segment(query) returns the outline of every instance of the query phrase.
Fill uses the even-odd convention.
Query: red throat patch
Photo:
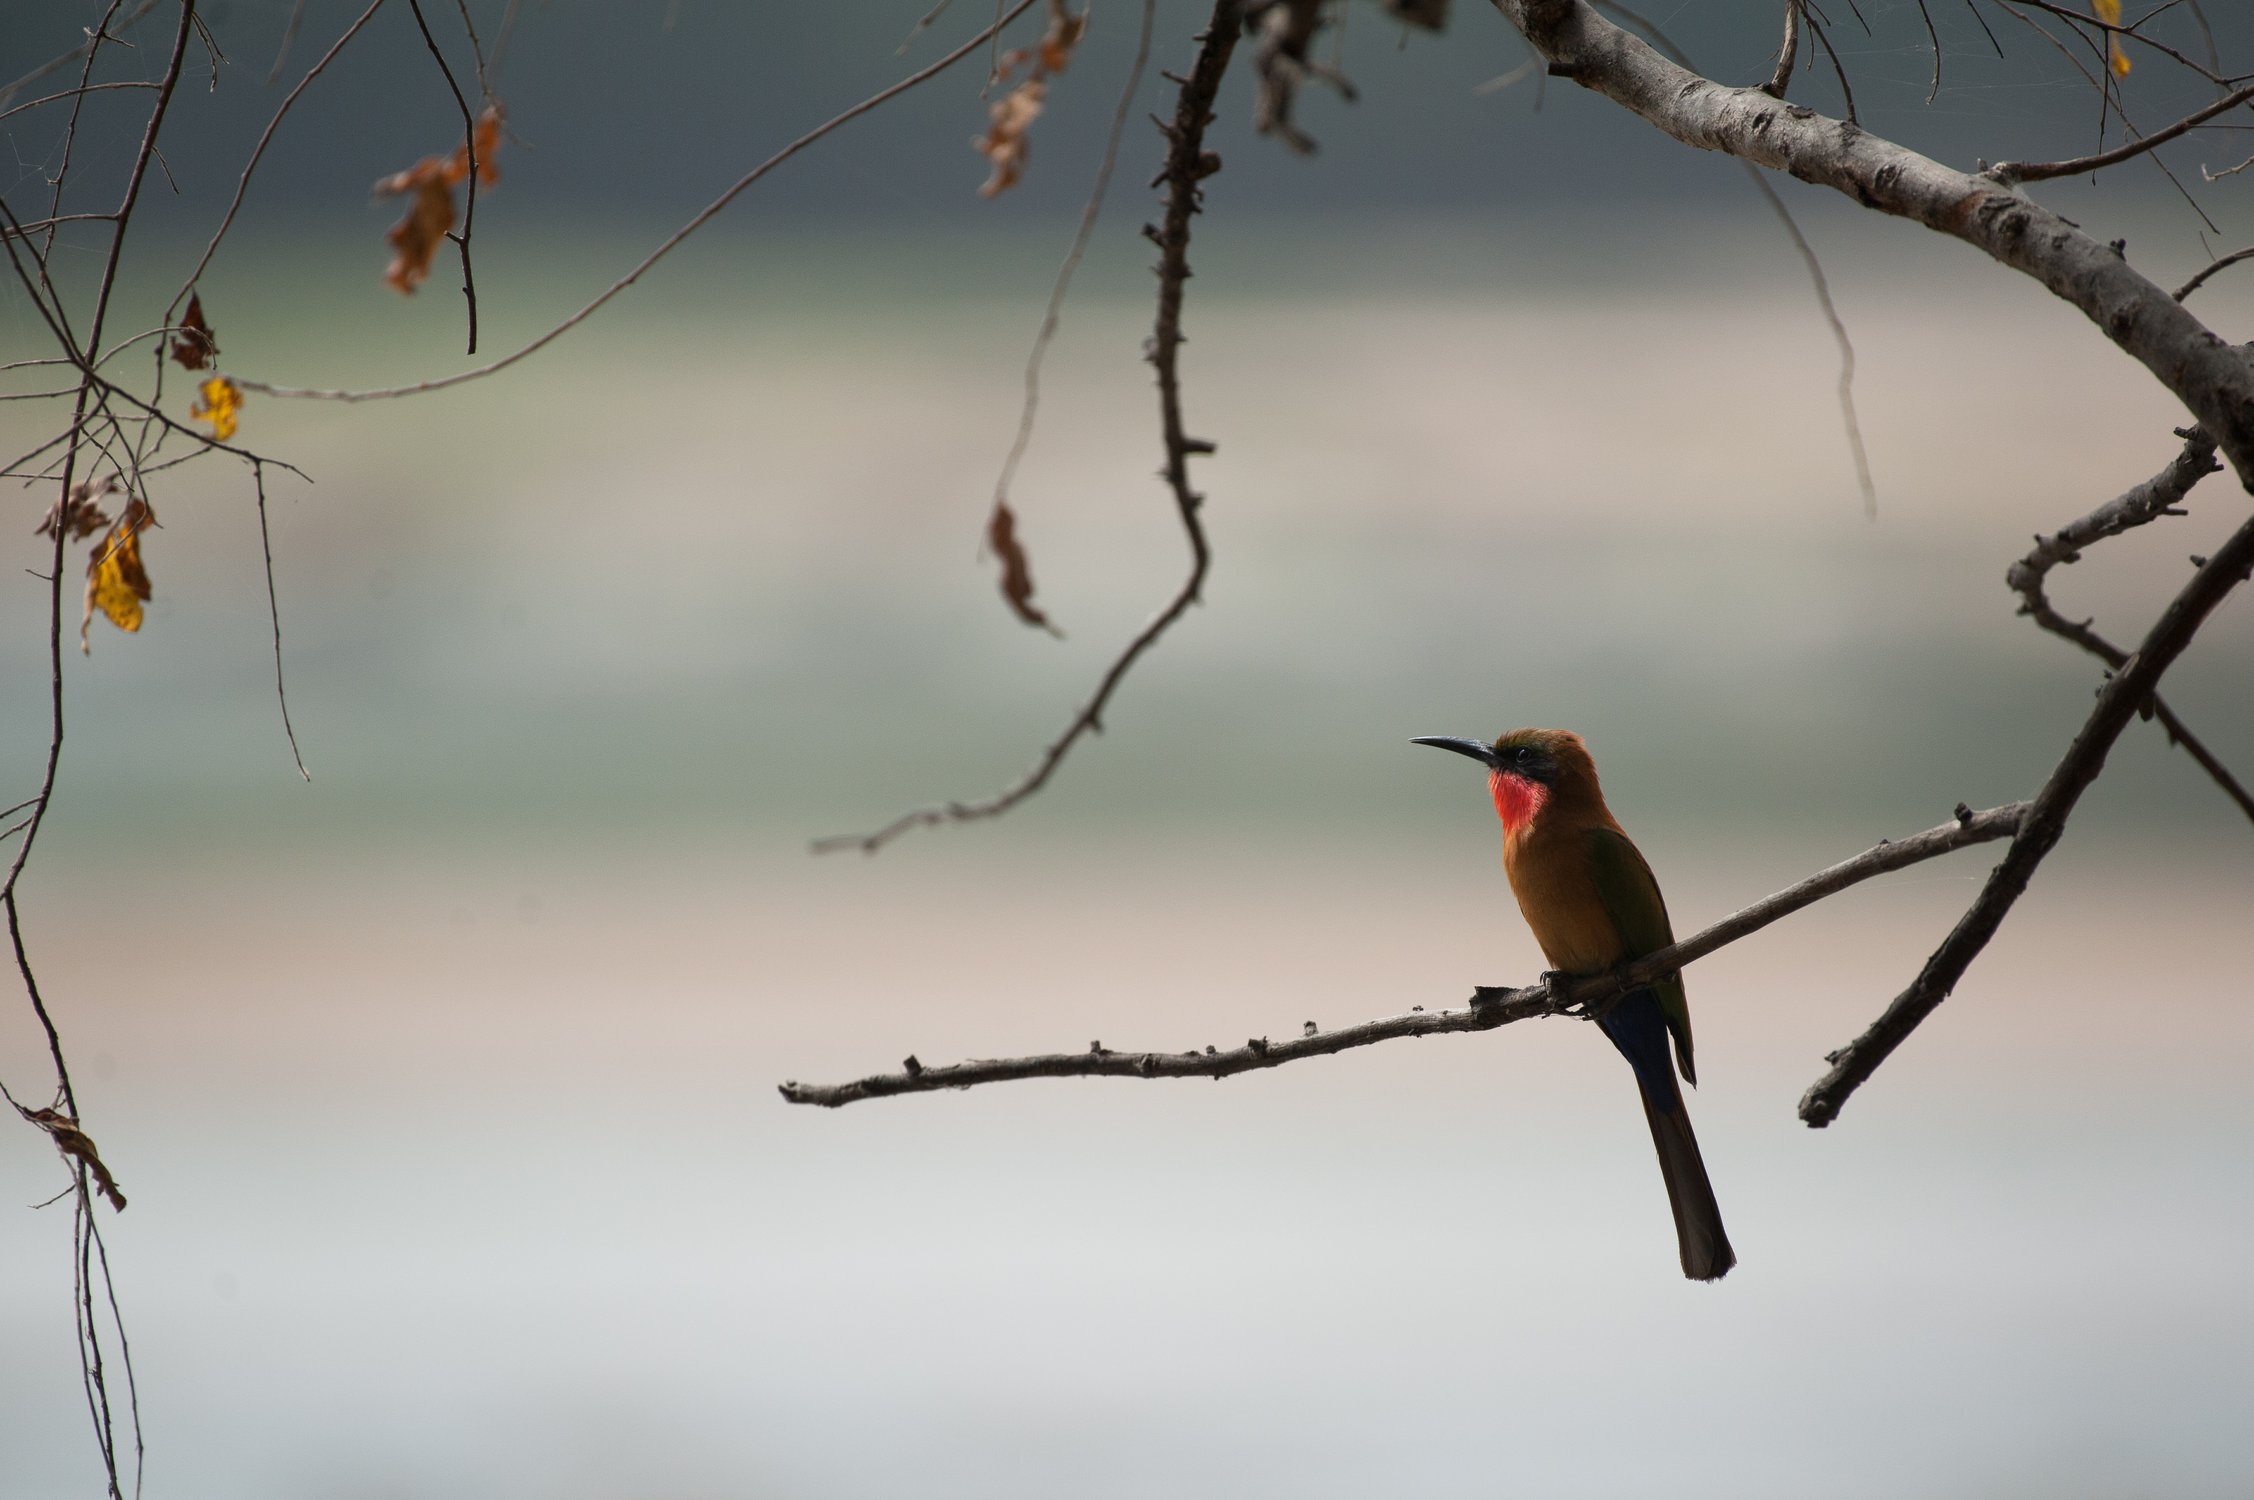
[[[1490,771],[1490,786],[1494,804],[1507,834],[1514,834],[1537,816],[1549,797],[1549,788],[1529,778],[1498,769]]]

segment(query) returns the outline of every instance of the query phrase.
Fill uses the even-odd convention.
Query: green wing
[[[1591,828],[1591,866],[1600,899],[1624,942],[1627,959],[1638,958],[1670,945],[1674,940],[1662,894],[1646,862],[1626,835],[1611,827]],[[1679,974],[1651,985],[1675,1042],[1678,1064],[1684,1080],[1696,1084],[1692,1036],[1684,984]]]

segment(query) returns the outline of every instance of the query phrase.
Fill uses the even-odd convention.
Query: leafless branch
[[[2219,272],[2233,265],[2254,257],[2254,246],[2220,256],[2188,280],[2171,294],[2173,299],[2180,303]]]
[[[1782,198],[1754,162],[1740,160],[1739,165],[1785,231],[1801,259],[1840,356],[1840,372],[1836,387],[1844,430],[1867,518],[1877,518],[1877,494],[1854,402],[1855,356],[1852,340],[1832,298],[1822,263]],[[1623,17],[1649,34],[1654,44],[1684,69],[1696,71],[1688,55],[1651,20],[1612,0],[1593,0],[1602,9]],[[1777,98],[1776,90],[1763,88]]]
[[[283,673],[282,639],[274,574],[266,494],[263,479],[265,465],[261,462],[253,462],[253,471],[264,572],[269,604],[274,663],[274,676],[278,705],[295,766],[305,781],[312,780],[303,760],[290,716]]]
[[[1044,1077],[1219,1078],[1402,1038],[1490,1030],[1510,1022],[1580,1010],[1595,1015],[1628,990],[1668,975],[1805,907],[1874,876],[1904,868],[1967,846],[2013,835],[2031,805],[2023,802],[1976,812],[1961,807],[1955,820],[1901,841],[1882,842],[1733,914],[1688,938],[1627,965],[1616,973],[1575,979],[1553,974],[1523,988],[1477,987],[1464,1010],[1416,1010],[1327,1031],[1307,1021],[1299,1034],[1279,1040],[1256,1038],[1226,1051],[1209,1047],[1178,1052],[1118,1052],[1093,1043],[1087,1051],[971,1061],[933,1068],[909,1057],[900,1070],[833,1085],[783,1083],[779,1089],[786,1102],[834,1108],[858,1100]]]
[[[1820,1128],[1834,1120],[1848,1098],[1943,1000],[1993,936],[2044,857],[2055,846],[2080,795],[2099,774],[2114,740],[2148,701],[2159,680],[2216,605],[2254,569],[2254,519],[2248,519],[2198,571],[2157,620],[2126,665],[2107,681],[2091,714],[2030,808],[2005,858],[1990,875],[1977,898],[1911,984],[1861,1036],[1828,1057],[1834,1066],[1806,1092],[1798,1113],[1809,1126]]]
[[[2096,171],[2139,156],[2177,138],[2211,118],[2254,100],[2254,84],[2234,91],[2166,127],[2109,150],[2086,156],[2045,163],[2000,162],[1985,174],[1998,183],[2009,186]]]
[[[1785,0],[1782,40],[1771,78],[1763,87],[1765,92],[1779,99],[1784,97],[1797,63],[1802,0]]]
[[[475,355],[477,348],[478,312],[470,245],[473,232],[480,168],[477,152],[475,118],[442,52],[429,29],[418,0],[408,0],[411,13],[458,106],[464,125],[464,150],[466,154],[466,191],[463,227],[458,236],[450,231],[447,236],[457,244],[461,262],[468,323],[467,355]]]
[[[2183,452],[2158,475],[2048,537],[2037,536],[2035,548],[2007,571],[2007,584],[2023,598],[2021,610],[2039,626],[2095,655],[2116,671],[2128,664],[2128,654],[2094,631],[2090,623],[2067,620],[2051,605],[2044,585],[2051,568],[2077,561],[2083,548],[2163,516],[2184,514],[2177,508],[2193,485],[2222,466],[2214,459],[2215,443],[2201,429],[2180,432],[2185,441]],[[2149,703],[2150,714],[2161,722],[2171,742],[2185,750],[2206,771],[2250,819],[2254,819],[2254,798],[2155,692]]]
[[[1163,470],[1191,551],[1191,566],[1183,584],[1113,661],[1088,699],[1025,775],[993,797],[977,803],[952,802],[907,812],[871,833],[823,838],[812,845],[817,854],[855,848],[870,854],[911,829],[999,816],[1039,792],[1080,739],[1101,730],[1101,716],[1118,686],[1135,663],[1198,599],[1211,557],[1199,513],[1204,497],[1190,486],[1188,459],[1215,451],[1212,443],[1186,435],[1182,421],[1177,359],[1181,341],[1181,302],[1190,271],[1187,258],[1191,218],[1202,209],[1202,180],[1220,169],[1219,156],[1204,149],[1204,133],[1212,118],[1212,105],[1237,41],[1241,16],[1238,0],[1216,0],[1190,74],[1181,82],[1173,124],[1160,124],[1170,149],[1157,181],[1168,188],[1162,226],[1145,226],[1145,234],[1160,247],[1158,311],[1149,357],[1157,372],[1166,462]]]

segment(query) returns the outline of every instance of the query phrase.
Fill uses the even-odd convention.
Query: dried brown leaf
[[[126,1200],[113,1176],[101,1159],[93,1141],[79,1127],[75,1119],[59,1110],[50,1108],[30,1110],[18,1105],[18,1110],[25,1120],[48,1133],[63,1154],[78,1161],[93,1178],[99,1191],[120,1212],[126,1207]]]
[[[68,496],[51,508],[37,529],[36,535],[53,536],[59,524],[71,540],[82,540],[112,523],[111,518],[98,502],[119,489],[118,477],[113,473],[96,480],[83,480],[72,486]]]
[[[989,177],[979,190],[980,196],[991,198],[1011,188],[1021,180],[1028,153],[1026,131],[1043,110],[1047,86],[1041,77],[1027,79],[990,105],[990,123],[986,134],[974,139],[973,144],[992,164]]]
[[[1061,632],[1033,602],[1034,587],[1027,556],[1017,538],[1014,514],[1006,502],[997,501],[986,531],[985,543],[1002,562],[1001,593],[1012,610],[1023,622],[1060,636]]]
[[[1045,107],[1048,77],[1066,70],[1088,26],[1088,11],[1073,15],[1066,9],[1065,0],[1051,0],[1049,27],[1035,47],[1014,49],[1001,57],[991,82],[1005,83],[1021,65],[1032,64],[1027,78],[989,105],[989,126],[985,135],[973,139],[973,145],[991,164],[990,176],[980,189],[980,196],[992,198],[1021,181],[1028,153],[1026,132]]]
[[[193,371],[203,370],[212,364],[219,350],[205,317],[200,301],[200,295],[193,292],[177,335],[171,340],[169,352],[172,359],[184,368]]]
[[[457,222],[453,189],[467,180],[470,173],[470,149],[466,143],[444,157],[426,157],[410,169],[379,180],[372,189],[378,197],[413,196],[406,215],[386,234],[395,254],[384,281],[406,296],[429,276],[434,256]],[[494,160],[500,144],[503,116],[499,104],[493,104],[478,117],[474,133],[480,186],[496,184],[499,176]]]

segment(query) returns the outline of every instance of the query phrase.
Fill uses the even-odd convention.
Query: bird
[[[1555,974],[1577,977],[1604,973],[1672,944],[1672,931],[1661,891],[1647,863],[1606,806],[1593,759],[1579,734],[1561,730],[1521,728],[1489,742],[1456,736],[1419,736],[1411,742],[1458,752],[1487,765],[1492,799],[1503,828],[1503,864],[1519,907]],[[1718,1281],[1736,1262],[1675,1075],[1696,1086],[1693,1041],[1684,985],[1678,973],[1634,988],[1596,1016],[1596,1023],[1633,1069],[1675,1219],[1682,1273],[1694,1281]]]

